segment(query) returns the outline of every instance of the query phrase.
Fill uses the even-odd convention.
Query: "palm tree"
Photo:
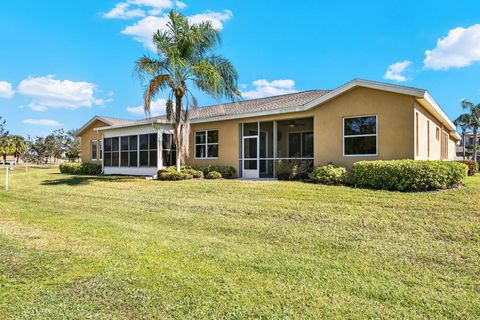
[[[461,103],[463,109],[468,110],[471,118],[471,125],[473,133],[473,159],[478,162],[477,153],[477,135],[478,129],[480,126],[480,104],[475,105],[471,102],[465,99],[464,98]]]
[[[237,86],[238,74],[229,60],[212,52],[221,41],[219,32],[215,30],[210,22],[204,22],[196,24],[190,24],[185,16],[172,10],[169,14],[169,20],[165,31],[158,30],[153,36],[153,41],[157,49],[158,59],[153,59],[145,55],[136,62],[136,71],[142,80],[148,79],[144,95],[144,109],[147,117],[149,117],[151,100],[161,91],[168,90],[169,94],[167,102],[166,115],[168,120],[173,122],[174,139],[177,147],[176,160],[176,169],[180,172],[180,166],[188,155],[188,144],[190,128],[189,115],[189,107],[197,108],[196,100],[190,90],[192,86],[218,99],[223,98],[234,100],[241,96]],[[183,103],[185,99],[185,108]]]
[[[24,137],[17,135],[12,135],[11,138],[12,145],[12,149],[16,162],[17,163],[18,163],[20,155],[25,153],[26,151],[26,141]]]
[[[455,125],[460,127],[462,136],[463,146],[463,158],[465,161],[466,157],[466,152],[465,147],[466,135],[467,131],[471,126],[472,121],[471,114],[466,113],[461,115],[454,120]]]

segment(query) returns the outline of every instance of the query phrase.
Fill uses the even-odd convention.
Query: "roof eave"
[[[109,124],[111,124],[111,122],[104,118],[100,116],[93,116],[90,120],[77,131],[76,136],[77,137],[81,136],[84,131],[94,122],[97,120]]]
[[[115,125],[103,127],[94,128],[94,131],[100,132],[115,129],[116,129],[135,127],[153,124],[168,124],[170,123],[160,120],[143,120],[145,121],[141,121],[133,123],[119,125]]]

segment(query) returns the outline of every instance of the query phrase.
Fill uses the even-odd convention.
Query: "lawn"
[[[76,177],[59,174],[57,169],[30,169],[28,173],[18,169],[12,173],[9,192],[0,191],[0,319],[192,319],[235,319],[256,318],[273,319],[392,318],[471,319],[480,317],[480,176],[467,178],[465,188],[440,192],[420,193],[404,193],[366,190],[335,186],[324,186],[294,182],[223,180],[163,182],[123,177]],[[4,187],[4,171],[0,175],[0,188]]]

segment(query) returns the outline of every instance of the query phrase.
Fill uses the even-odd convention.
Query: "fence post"
[[[6,191],[8,191],[9,174],[9,168],[7,165],[6,170]]]

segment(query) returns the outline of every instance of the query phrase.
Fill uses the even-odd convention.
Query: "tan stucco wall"
[[[91,158],[91,140],[95,140],[102,141],[102,135],[95,131],[94,132],[94,128],[103,127],[108,126],[108,124],[98,120],[95,120],[90,126],[85,129],[83,134],[79,136],[81,145],[81,162],[96,163],[101,164],[100,160],[93,161]],[[100,144],[97,142],[97,157],[99,154]]]
[[[415,159],[422,160],[437,160],[441,159],[441,150],[442,128],[442,124],[437,120],[421,106],[419,104],[415,104],[415,118],[418,112],[418,132],[415,132],[415,142],[418,134],[418,155],[415,151]],[[439,131],[439,136],[437,140],[437,133],[436,135],[437,127]],[[430,144],[430,149],[428,149],[428,140]],[[416,148],[416,141],[415,143],[415,150]],[[416,123],[415,126],[416,129]]]
[[[455,160],[456,158],[456,147],[457,141],[451,137],[449,138],[448,147],[448,160]]]
[[[190,157],[187,162],[192,165],[206,165],[210,164],[231,165],[238,169],[239,161],[239,124],[243,122],[266,121],[310,117],[314,117],[314,144],[315,166],[331,162],[350,168],[353,163],[361,160],[398,159],[413,158],[414,124],[413,120],[414,98],[404,95],[364,88],[356,88],[330,101],[308,111],[282,114],[244,119],[231,120],[218,122],[191,124],[192,132],[190,142]],[[378,115],[378,156],[348,157],[343,157],[343,117],[364,115]],[[194,159],[194,132],[201,130],[219,130],[219,159]]]

